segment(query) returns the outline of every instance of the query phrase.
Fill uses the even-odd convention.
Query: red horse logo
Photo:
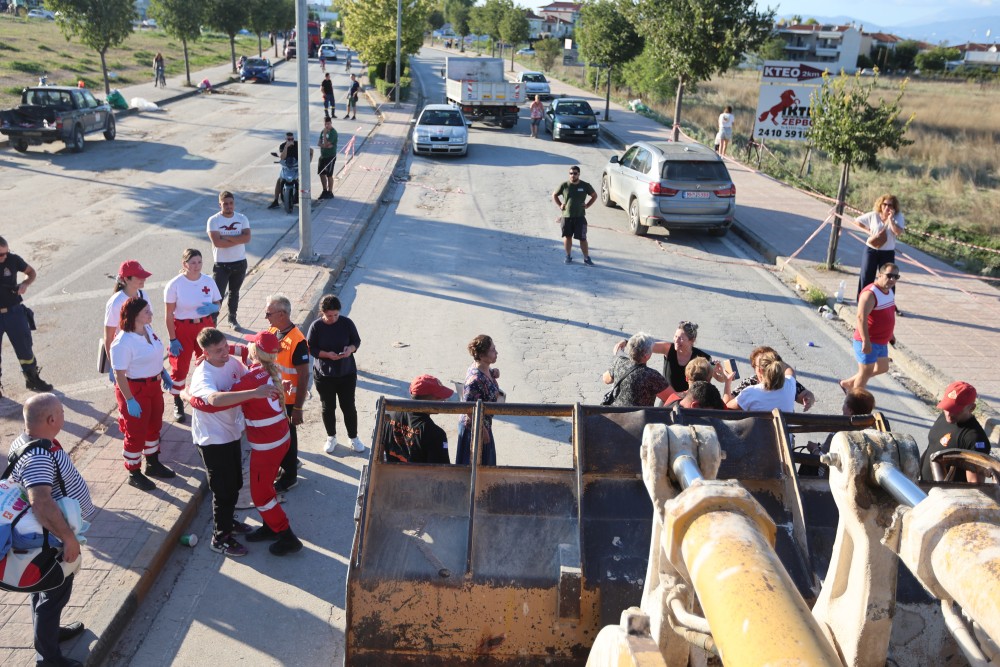
[[[770,115],[772,124],[778,125],[776,118],[779,114],[797,104],[799,104],[799,100],[795,95],[793,90],[786,90],[780,96],[780,102],[769,109],[760,115],[758,120],[762,122]]]

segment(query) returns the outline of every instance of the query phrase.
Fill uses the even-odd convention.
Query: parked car
[[[670,142],[636,142],[621,157],[613,154],[603,172],[600,193],[602,203],[609,208],[619,204],[627,209],[630,230],[637,235],[646,235],[649,226],[655,225],[669,229],[707,229],[715,236],[724,236],[732,225],[735,213],[735,186],[723,161],[714,151],[704,145]]]
[[[289,40],[286,44],[284,51],[284,56],[287,61],[296,57],[296,40]]]
[[[587,101],[579,98],[563,98],[553,100],[547,108],[544,117],[545,131],[552,134],[553,140],[573,138],[581,139],[586,138],[594,142],[598,141],[599,125],[595,113]]]
[[[248,80],[270,83],[274,81],[274,69],[269,59],[252,57],[246,59],[240,71],[240,81],[244,82]]]
[[[50,20],[55,20],[55,15],[50,11],[43,9],[32,9],[27,13],[27,17],[30,18]]]
[[[525,84],[528,101],[532,101],[536,95],[545,100],[552,98],[550,86],[543,73],[534,71],[523,71],[518,73],[515,82],[520,82]]]
[[[425,106],[415,123],[412,138],[412,149],[414,154],[447,154],[463,156],[468,153],[468,128],[471,124],[465,117],[461,110],[448,104],[430,104]]]
[[[149,18],[151,19],[146,19],[141,22],[141,26],[145,28],[158,28],[157,20]]]
[[[526,56],[534,56],[536,51],[532,48],[521,48],[516,53],[517,55]]]
[[[335,46],[331,44],[321,44],[318,53],[318,57],[323,57],[329,62],[338,60],[337,51]]]
[[[0,111],[0,133],[8,137],[13,148],[19,152],[26,152],[29,146],[62,141],[73,153],[83,151],[85,134],[101,132],[107,140],[114,140],[116,136],[115,118],[109,105],[97,99],[88,89],[64,86],[41,86],[26,88],[22,93],[21,104],[13,109]]]

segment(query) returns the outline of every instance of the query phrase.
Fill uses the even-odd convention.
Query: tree
[[[275,0],[273,4],[273,10],[271,14],[271,23],[268,29],[271,33],[286,32],[296,23],[296,10],[294,0]],[[274,40],[275,54],[276,58],[279,54],[278,49],[278,41],[276,36]]]
[[[343,11],[343,25],[345,40],[358,52],[360,61],[370,64],[383,65],[392,73],[386,80],[394,79],[394,74],[395,56],[395,44],[397,9],[397,0],[341,0],[340,7]],[[402,6],[401,52],[403,56],[414,54],[421,48],[426,19],[432,8],[430,0],[406,0]]]
[[[133,0],[49,0],[46,5],[47,8],[58,13],[57,20],[60,28],[67,40],[76,35],[85,45],[98,52],[100,56],[106,94],[110,94],[110,88],[106,58],[106,54],[109,48],[120,45],[133,31],[132,21],[137,19]]]
[[[774,61],[782,61],[786,58],[785,53],[786,41],[779,36],[775,35],[768,39],[757,49],[753,53],[759,64],[769,60]]]
[[[676,78],[678,83],[675,102],[673,136],[674,142],[679,139],[682,101],[685,83],[707,81],[713,76],[727,71],[739,62],[745,52],[751,52],[758,48],[770,37],[775,11],[757,12],[755,0],[636,0],[635,5],[629,5],[630,15],[638,34],[643,37],[660,64],[665,75]]]
[[[192,86],[190,71],[190,62],[188,44],[200,38],[203,19],[203,5],[199,3],[192,3],[188,0],[152,0],[149,7],[149,13],[169,35],[181,41],[183,50],[187,86]]]
[[[914,62],[917,68],[926,71],[944,71],[947,62],[961,59],[961,55],[958,49],[940,46],[926,51],[920,52],[915,55]]]
[[[471,0],[446,0],[444,7],[444,17],[452,26],[453,31],[461,38],[461,51],[464,51],[465,41],[465,37],[470,34],[470,13],[472,2]]]
[[[507,11],[514,6],[512,0],[488,0],[481,6],[473,7],[472,12],[474,19],[474,30],[479,34],[487,35],[492,39],[491,50],[491,55],[495,55],[495,46],[501,39],[500,26]]]
[[[663,103],[676,94],[676,79],[664,75],[655,55],[648,43],[643,52],[622,66],[621,73],[622,83],[629,89],[630,93],[634,90],[647,97],[647,102]]]
[[[808,137],[810,146],[826,152],[831,159],[842,165],[842,170],[827,258],[827,268],[832,269],[836,261],[836,254],[851,167],[862,166],[879,169],[878,152],[885,148],[896,149],[913,142],[903,138],[914,116],[904,123],[899,121],[901,102],[907,81],[903,81],[894,100],[888,102],[880,98],[877,105],[870,104],[868,100],[877,83],[878,75],[862,80],[860,73],[850,76],[843,73],[833,79],[826,72],[823,76],[824,85],[811,95],[811,125]]]
[[[427,20],[427,24],[430,30],[439,30],[445,23],[445,18],[442,11],[435,9],[428,14]]]
[[[534,43],[535,55],[543,70],[550,70],[554,65],[556,61],[562,53],[563,49],[563,44],[558,40],[552,37],[539,40]]]
[[[904,40],[896,43],[894,50],[889,54],[889,64],[893,69],[909,71],[913,69],[915,57],[920,49],[919,43],[913,40]]]
[[[581,57],[590,64],[607,68],[607,86],[605,120],[609,119],[611,71],[615,65],[621,66],[642,53],[644,46],[643,40],[638,36],[633,25],[622,11],[619,3],[612,0],[598,0],[584,5],[580,13],[579,25],[575,31]]]
[[[530,28],[524,9],[517,7],[511,7],[504,13],[503,18],[500,24],[500,36],[510,47],[511,59],[510,70],[514,71],[514,56],[517,45],[527,40],[530,34]]]
[[[203,0],[205,15],[205,20],[208,26],[227,35],[230,43],[232,72],[236,74],[235,35],[247,24],[248,14],[246,0]],[[300,44],[300,50],[304,46]]]
[[[273,23],[273,15],[278,9],[277,4],[271,0],[245,0],[247,13],[246,24],[248,29],[258,37],[258,56],[262,58],[262,35],[272,29]]]

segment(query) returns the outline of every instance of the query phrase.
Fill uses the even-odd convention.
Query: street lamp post
[[[298,259],[302,261],[312,260],[311,221],[311,191],[310,182],[308,96],[308,75],[309,39],[307,28],[308,11],[306,0],[296,0],[296,47],[298,107],[299,187],[299,227],[300,241]]]
[[[402,10],[402,0],[397,0],[397,14],[396,37],[395,71],[394,108],[400,108],[400,90],[401,68],[401,32]]]

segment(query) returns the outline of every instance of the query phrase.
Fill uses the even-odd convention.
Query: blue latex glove
[[[169,391],[173,388],[174,384],[168,372],[165,369],[161,371],[161,377],[163,382],[163,386],[165,391]]]
[[[114,369],[109,369],[108,373],[109,377],[109,379],[112,385],[116,385],[116,378]]]
[[[196,309],[197,314],[204,316],[213,314],[219,312],[220,308],[219,304],[213,302],[209,302],[204,304]]]
[[[169,355],[175,357],[179,356],[183,348],[178,339],[171,339],[169,343],[170,345]]]
[[[127,400],[127,410],[130,415],[135,418],[139,418],[142,412],[139,404],[137,400],[133,398]]]

